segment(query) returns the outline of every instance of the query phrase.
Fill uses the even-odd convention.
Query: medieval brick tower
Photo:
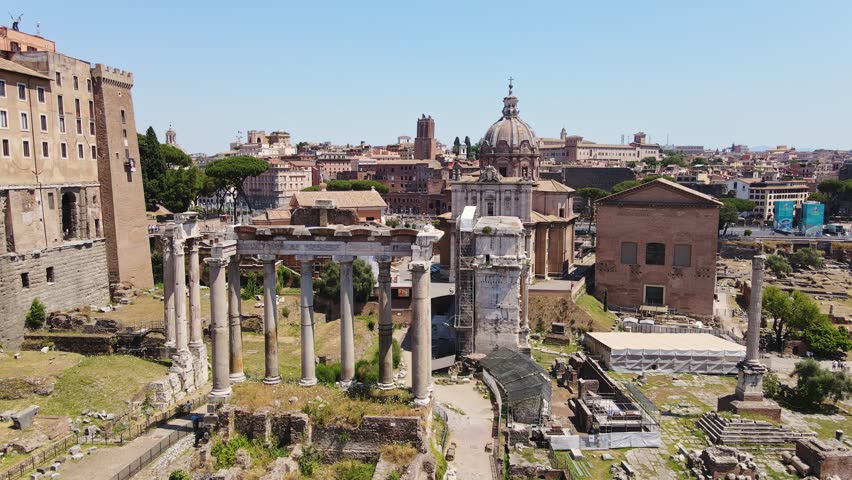
[[[144,197],[141,171],[138,164],[139,154],[131,90],[133,83],[133,74],[98,64],[91,71],[94,90],[98,153],[98,171],[102,200],[102,210],[107,238],[114,239],[107,244],[107,259],[110,283],[127,282],[138,288],[149,288],[153,286],[152,270],[148,246]]]
[[[436,155],[435,124],[433,118],[423,115],[417,121],[417,132],[415,140],[415,148],[414,159],[421,160],[426,159],[431,160],[435,159]]]

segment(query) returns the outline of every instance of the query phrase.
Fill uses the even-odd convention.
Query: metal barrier
[[[150,463],[166,450],[176,443],[184,437],[190,434],[190,431],[184,430],[176,430],[163,439],[157,444],[141,455],[129,465],[112,477],[112,480],[124,480],[130,478]]]

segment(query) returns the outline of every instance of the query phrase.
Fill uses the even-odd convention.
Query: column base
[[[299,380],[299,385],[303,387],[308,387],[316,385],[319,381],[315,378],[304,378]]]
[[[229,375],[229,379],[231,383],[240,383],[244,382],[247,378],[245,374],[246,373],[240,372],[238,373],[232,373]]]
[[[348,389],[356,382],[353,380],[342,380],[338,382],[337,381],[337,385],[341,388],[344,389]]]
[[[229,388],[221,390],[211,390],[208,396],[208,403],[215,405],[224,404],[229,402],[232,392],[233,391]]]
[[[282,380],[280,376],[275,376],[277,377],[267,377],[262,380],[262,383],[266,385],[275,385],[279,384],[283,381]]]
[[[382,383],[380,382],[376,384],[376,387],[380,390],[386,391],[395,389],[397,386],[395,382],[386,383]]]
[[[414,405],[420,407],[424,407],[429,405],[431,401],[431,398],[427,396],[427,397],[421,399],[419,398],[415,398],[413,402],[414,402]]]

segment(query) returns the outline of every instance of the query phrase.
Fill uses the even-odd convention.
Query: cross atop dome
[[[513,82],[514,78],[510,76],[508,80],[509,80],[509,96],[512,96],[513,86]]]

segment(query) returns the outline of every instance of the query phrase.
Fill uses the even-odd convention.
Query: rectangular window
[[[6,84],[5,80],[0,80],[0,98],[5,98],[6,96]]]
[[[19,100],[26,101],[27,99],[27,89],[25,84],[21,83],[17,84],[18,90],[18,96]]]
[[[43,133],[48,131],[48,126],[47,117],[45,114],[41,114],[40,117],[40,129]]]
[[[90,94],[92,91],[92,83],[91,79],[88,79],[86,80],[87,84],[87,90]]]
[[[691,245],[687,244],[674,244],[674,253],[673,266],[680,267],[691,267]]]
[[[74,90],[78,90],[79,88],[78,78],[77,76],[73,76],[73,88]]]
[[[644,302],[645,305],[660,306],[664,305],[665,299],[665,289],[661,286],[657,286],[645,285],[645,289]]]
[[[21,112],[20,115],[20,124],[21,130],[29,130],[28,115],[26,112]]]
[[[83,159],[84,157],[84,148],[83,144],[77,144],[77,153],[78,159]]]
[[[61,142],[63,143],[60,143],[60,154],[62,159],[66,159],[68,158],[67,151],[67,145],[65,142]]]
[[[121,123],[124,124],[126,123],[126,118],[125,111],[122,109],[120,112]]]
[[[75,112],[77,117],[81,117],[81,105],[80,100],[81,99],[77,98],[75,100]]]
[[[82,130],[82,120],[79,118],[77,118],[76,123],[76,130],[78,135],[82,135],[83,131]]]
[[[8,139],[2,139],[2,155],[5,157],[10,157],[10,144]]]
[[[66,129],[65,120],[63,116],[60,116],[59,119],[59,129],[60,133],[66,133]]]
[[[51,210],[55,209],[55,202],[54,193],[52,192],[48,192],[48,205]]]
[[[665,244],[659,243],[648,243],[646,246],[646,252],[645,265],[665,265]]]
[[[91,148],[91,159],[93,159],[93,160],[97,158],[97,150],[96,145],[91,145],[90,150]]]
[[[0,128],[8,128],[8,114],[6,110],[0,110]]]
[[[29,274],[26,272],[22,273],[21,274],[21,283],[23,288],[28,288],[30,287]]]
[[[621,264],[629,265],[633,265],[637,264],[637,242],[621,242]]]
[[[90,100],[88,103],[89,107],[89,114],[90,118],[94,119],[95,115],[94,110],[94,102]]]
[[[45,91],[44,87],[37,87],[37,98],[39,103],[45,103]]]
[[[57,86],[62,86],[62,80],[61,73],[57,71],[55,74],[56,82]]]
[[[46,275],[47,283],[51,284],[55,282],[55,273],[54,268],[55,267],[51,266],[46,268]]]
[[[57,95],[58,111],[60,115],[64,115],[64,103],[63,96],[61,95]]]
[[[49,158],[49,146],[48,142],[44,141],[42,143],[42,154],[43,158]]]
[[[92,136],[96,135],[95,124],[95,122],[94,121],[90,121],[89,124],[89,132]]]
[[[29,158],[31,156],[30,151],[30,145],[29,141],[23,139],[22,144],[22,149],[23,155],[25,158]]]

